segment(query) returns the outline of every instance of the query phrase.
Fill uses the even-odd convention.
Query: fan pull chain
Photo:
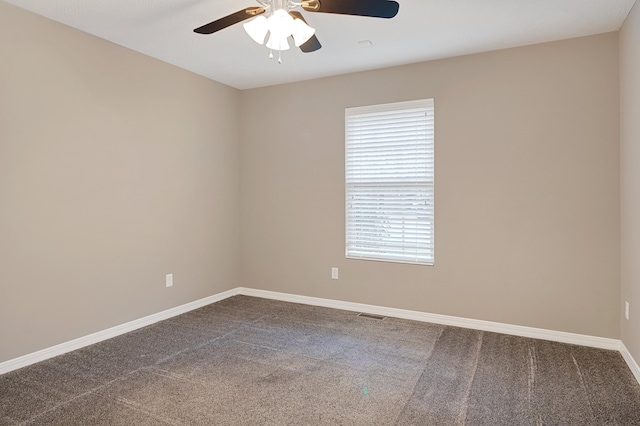
[[[278,54],[278,64],[282,64],[281,52],[279,49]],[[269,59],[273,59],[273,49],[270,49],[269,58]]]

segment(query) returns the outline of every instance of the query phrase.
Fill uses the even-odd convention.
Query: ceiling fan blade
[[[313,52],[319,50],[322,46],[321,44],[315,35],[313,35],[310,39],[299,47],[300,48],[302,52],[307,53]]]
[[[261,7],[250,7],[245,9],[224,17],[195,29],[194,32],[201,34],[211,34],[230,26],[266,12],[265,9]]]
[[[303,53],[308,53],[313,52],[319,50],[322,46],[317,38],[314,34],[311,38],[300,46],[299,47]],[[289,14],[295,19],[299,19],[308,24],[301,13],[296,11],[290,11]]]
[[[393,18],[399,12],[399,5],[396,1],[378,0],[303,0],[301,5],[304,10],[311,12],[318,12],[339,14],[361,16],[384,18]]]

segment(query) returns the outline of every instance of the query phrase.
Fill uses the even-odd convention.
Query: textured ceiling
[[[251,40],[240,23],[211,35],[194,34],[193,29],[223,16],[257,4],[251,0],[4,0],[9,3],[239,89],[251,88],[486,51],[614,31],[621,27],[636,0],[398,0],[401,9],[393,20],[305,12],[299,8],[324,47],[314,53],[303,53],[297,49],[282,52],[282,64],[268,58],[268,49]]]

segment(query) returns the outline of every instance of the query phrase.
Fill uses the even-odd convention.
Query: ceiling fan
[[[255,18],[243,25],[249,36],[259,44],[265,44],[271,51],[269,58],[273,57],[272,50],[280,51],[290,49],[288,38],[293,38],[295,46],[300,48],[302,52],[308,53],[316,51],[322,47],[315,34],[315,29],[310,27],[300,12],[292,9],[299,7],[308,12],[316,12],[382,18],[393,18],[398,13],[399,5],[396,1],[386,0],[256,0],[260,6],[249,7],[204,25],[193,30],[200,34],[211,34],[230,26],[248,19]],[[281,64],[281,57],[277,60]]]

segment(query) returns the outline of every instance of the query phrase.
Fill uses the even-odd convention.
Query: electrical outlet
[[[625,303],[625,317],[628,321],[629,319],[629,303],[627,300]]]
[[[166,274],[166,287],[170,287],[173,286],[173,274]]]
[[[337,280],[338,280],[338,268],[336,267],[332,267],[331,274],[332,279]]]

